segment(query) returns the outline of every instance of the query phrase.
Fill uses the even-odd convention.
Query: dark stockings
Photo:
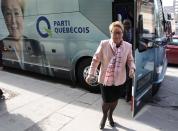
[[[104,128],[107,117],[107,114],[110,108],[110,103],[107,103],[103,102],[102,107],[103,115],[100,125],[100,129],[103,129]]]
[[[117,105],[118,101],[117,101],[110,103],[110,106],[108,114],[108,119],[111,126],[114,127],[114,121],[112,116],[115,109]]]
[[[103,117],[100,124],[100,129],[103,129],[104,128],[107,117],[108,117],[109,122],[112,127],[114,126],[114,122],[112,116],[113,113],[115,108],[116,108],[118,101],[114,101],[116,102],[108,103],[103,102],[102,106],[103,116]]]

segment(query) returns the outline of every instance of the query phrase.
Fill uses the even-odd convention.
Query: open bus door
[[[136,114],[143,106],[152,96],[152,89],[155,72],[155,61],[157,53],[155,49],[159,47],[153,46],[155,41],[157,31],[156,29],[155,18],[156,20],[155,14],[155,10],[158,9],[158,1],[160,2],[160,0],[137,0],[138,1],[132,0],[115,0],[113,3],[113,21],[114,21],[118,20],[122,22],[126,19],[130,19],[132,21],[133,34],[133,43],[131,43],[133,47],[133,55],[135,59],[136,66],[136,70],[135,77],[130,88],[132,88],[132,93],[131,106],[132,116],[135,116]]]

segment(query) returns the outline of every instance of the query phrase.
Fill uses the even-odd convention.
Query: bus
[[[2,57],[2,62],[4,67],[10,67],[34,72],[50,76],[68,79],[76,83],[76,82],[80,83],[81,87],[94,91],[98,89],[97,77],[100,69],[97,70],[95,79],[89,86],[85,81],[93,54],[94,54],[101,40],[110,38],[110,35],[108,27],[111,22],[118,20],[122,22],[126,19],[129,19],[132,23],[133,34],[132,39],[133,54],[136,65],[136,71],[135,76],[130,85],[131,90],[131,107],[132,115],[134,116],[152,96],[159,88],[160,85],[163,80],[166,71],[167,63],[165,48],[167,42],[166,33],[166,23],[161,0],[49,0],[1,0],[0,23],[1,30],[0,35],[0,41]]]

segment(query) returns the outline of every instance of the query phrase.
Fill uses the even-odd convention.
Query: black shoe
[[[100,123],[100,129],[104,129],[105,125],[105,124],[107,117],[103,117]]]
[[[4,95],[3,94],[3,92],[0,88],[0,96]]]
[[[0,99],[2,100],[4,96],[3,97],[3,92],[0,88]]]
[[[104,129],[105,124],[101,123],[103,124],[100,124],[100,129]]]
[[[114,121],[109,121],[110,126],[112,127],[116,126],[115,125]]]
[[[114,128],[115,124],[113,120],[112,116],[108,116],[109,123],[112,128],[113,126]]]

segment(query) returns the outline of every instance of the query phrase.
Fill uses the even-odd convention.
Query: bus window
[[[138,6],[137,12],[139,13],[138,18],[138,30],[139,36],[138,40],[140,41],[138,41],[139,45],[138,48],[140,52],[145,51],[149,46],[150,45],[154,44],[152,43],[155,37],[155,27],[154,10],[154,2],[152,0],[148,0],[148,1],[143,0],[141,1],[140,1],[136,4],[140,4],[136,6]]]
[[[146,37],[153,38],[155,33],[154,18],[154,4],[152,0],[148,0],[150,1],[142,1],[141,7],[141,11],[140,13],[143,17],[143,29],[144,27],[143,33],[143,37]]]

